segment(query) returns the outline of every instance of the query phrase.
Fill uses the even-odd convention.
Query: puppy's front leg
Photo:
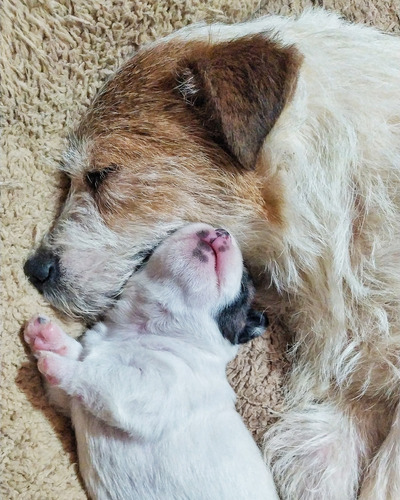
[[[41,353],[48,352],[53,352],[65,357],[72,359],[78,359],[82,350],[82,345],[62,330],[58,325],[42,315],[36,315],[29,320],[24,329],[24,339],[30,347],[34,356],[38,358]],[[46,384],[46,390],[50,403],[57,407],[63,413],[70,417],[70,397],[60,388],[54,385]]]
[[[147,389],[142,382],[142,371],[132,366],[122,365],[116,366],[115,362],[102,360],[101,363],[89,358],[79,361],[61,356],[52,352],[41,352],[38,359],[38,368],[50,385],[61,389],[71,397],[77,398],[82,405],[93,415],[107,424],[113,426],[130,433],[140,434],[142,427],[147,430],[148,424],[144,425],[139,410],[150,400],[148,407],[152,405]],[[158,404],[160,399],[152,393]],[[159,416],[159,410],[154,414]]]

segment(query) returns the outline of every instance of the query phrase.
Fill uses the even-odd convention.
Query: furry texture
[[[105,78],[136,46],[198,19],[219,17],[221,8],[230,20],[243,20],[257,9],[254,2],[221,2],[214,0],[208,3],[209,11],[195,2],[176,3],[104,2],[100,5],[77,1],[72,4],[3,2],[2,25],[3,118],[7,125],[2,135],[7,167],[3,171],[2,217],[4,302],[7,313],[4,317],[2,342],[3,362],[2,398],[3,416],[2,462],[5,469],[2,475],[2,494],[8,498],[85,498],[74,464],[76,459],[67,422],[53,412],[45,401],[33,363],[27,362],[18,331],[24,320],[39,309],[46,310],[46,304],[28,284],[22,273],[22,265],[32,245],[47,228],[57,209],[57,200],[63,187],[53,169],[60,156],[65,129],[71,127]],[[228,371],[239,397],[238,406],[256,437],[260,438],[272,417],[268,407],[279,409],[281,376],[286,365],[283,354],[285,344],[284,331],[274,323],[271,336],[262,338],[245,348]],[[349,19],[373,24],[386,30],[399,31],[397,0],[385,2],[335,0],[323,2],[324,6],[341,12]],[[264,8],[264,12],[285,14],[299,13],[302,8],[312,6],[312,1],[272,1]],[[385,408],[371,412],[370,402],[364,401],[363,418],[369,417],[381,430],[376,431],[376,442],[383,440],[387,423]],[[384,464],[378,457],[375,463],[383,480],[390,483]],[[79,325],[65,327],[78,333]],[[386,450],[394,450],[389,439]]]
[[[237,25],[192,25],[142,49],[103,86],[72,136],[62,166],[72,185],[60,216],[27,266],[29,275],[48,300],[69,314],[91,320],[105,313],[124,289],[128,273],[141,263],[146,252],[173,230],[192,220],[203,220],[229,229],[238,239],[251,270],[258,278],[259,299],[265,308],[278,301],[287,302],[286,324],[294,334],[292,354],[294,360],[286,403],[287,411],[266,437],[266,456],[273,466],[283,498],[354,498],[364,478],[374,474],[372,488],[384,498],[398,497],[400,482],[373,484],[381,479],[369,466],[381,444],[376,425],[363,417],[365,400],[375,411],[383,406],[388,410],[386,433],[395,422],[391,411],[398,404],[400,260],[399,192],[400,178],[400,107],[396,100],[400,82],[400,39],[360,26],[348,24],[323,10],[313,10],[296,19],[272,16]],[[196,98],[188,101],[184,77]],[[387,462],[384,452],[374,467],[381,468],[379,461]],[[348,444],[338,453],[338,440]],[[293,440],[298,442],[298,452],[293,455]],[[346,474],[339,488],[338,475]]]
[[[235,396],[226,377],[226,365],[237,352],[237,346],[223,336],[224,318],[229,321],[230,334],[239,338],[242,331],[252,329],[250,307],[254,291],[243,266],[241,253],[234,239],[226,232],[204,224],[193,224],[178,230],[157,248],[146,265],[128,280],[121,298],[107,317],[84,334],[81,345],[44,317],[36,316],[26,326],[24,337],[38,360],[38,367],[50,386],[50,398],[72,418],[78,443],[80,470],[91,497],[100,500],[129,498],[152,499],[168,498],[174,499],[201,498],[278,500],[271,473],[265,466],[260,452],[234,408]]]

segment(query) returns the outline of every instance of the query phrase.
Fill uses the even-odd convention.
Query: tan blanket
[[[3,241],[2,264],[3,291],[2,354],[2,433],[1,453],[4,470],[1,475],[3,499],[77,500],[86,498],[77,471],[77,459],[73,434],[68,420],[60,416],[47,404],[35,364],[25,349],[21,337],[21,328],[25,320],[35,313],[41,311],[53,317],[58,315],[49,308],[23,276],[22,266],[32,246],[36,244],[56,213],[62,191],[62,181],[55,169],[66,133],[76,121],[103,80],[139,45],[187,24],[201,19],[238,21],[266,13],[291,14],[313,5],[321,5],[340,12],[349,19],[372,24],[389,31],[400,31],[400,0],[328,0],[324,1],[290,0],[203,0],[3,0],[1,57],[4,165],[2,172],[2,235]],[[230,379],[238,395],[238,408],[258,441],[281,402],[282,380],[286,367],[284,334],[276,324],[265,336],[242,350],[240,356],[229,368]],[[68,331],[76,335],[82,327],[59,317]]]

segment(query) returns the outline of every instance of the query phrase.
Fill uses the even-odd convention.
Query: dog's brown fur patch
[[[297,78],[299,68],[302,58],[294,47],[282,48],[272,41],[267,39],[262,35],[258,34],[202,48],[188,61],[184,61],[183,68],[180,72],[183,76],[181,90],[185,98],[201,111],[201,116],[214,137],[235,156],[245,169],[254,169],[258,154],[265,138],[272,128],[292,94]]]
[[[188,220],[211,220],[216,211],[224,212],[227,208],[226,197],[231,201],[237,199],[239,205],[246,205],[249,211],[274,223],[282,223],[281,199],[276,184],[272,190],[260,187],[255,174],[242,170],[254,168],[258,152],[266,135],[278,117],[294,86],[300,59],[295,50],[290,48],[282,49],[260,35],[214,46],[202,41],[182,42],[176,41],[158,45],[139,53],[126,63],[106,85],[95,100],[76,133],[77,138],[90,143],[87,172],[100,171],[113,163],[119,167],[104,180],[95,195],[100,212],[111,227],[124,226],[127,217],[139,212],[144,219],[161,218],[182,218]],[[196,68],[196,92],[201,95],[201,102],[190,103],[180,82],[190,60]],[[248,55],[250,50],[253,62],[245,65],[242,54]]]

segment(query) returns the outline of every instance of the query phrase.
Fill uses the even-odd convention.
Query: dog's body
[[[121,291],[134,263],[139,263],[150,248],[186,221],[204,220],[228,228],[238,240],[253,276],[257,276],[259,297],[272,311],[276,302],[286,305],[285,323],[294,334],[293,365],[285,415],[267,434],[266,451],[283,499],[353,499],[359,493],[362,499],[400,499],[400,412],[399,403],[400,301],[400,39],[365,27],[350,25],[323,11],[309,11],[296,20],[272,16],[236,26],[190,26],[142,50],[126,63],[102,89],[74,134],[62,167],[71,179],[71,191],[59,221],[26,269],[33,282],[55,305],[76,316],[93,319],[109,307]]]
[[[80,469],[91,497],[100,500],[159,499],[227,499],[278,499],[272,478],[263,461],[261,453],[235,410],[235,396],[226,378],[225,366],[237,351],[237,347],[222,336],[227,310],[231,321],[236,314],[237,341],[243,342],[264,330],[246,320],[251,298],[247,276],[243,274],[240,250],[228,234],[203,224],[195,224],[178,231],[159,247],[144,268],[130,279],[119,303],[104,322],[98,324],[84,335],[83,346],[42,317],[34,317],[26,328],[25,337],[38,358],[39,368],[51,384],[50,393],[54,403],[71,415],[77,437]]]

